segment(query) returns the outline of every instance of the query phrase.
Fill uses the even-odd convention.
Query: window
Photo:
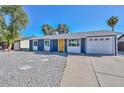
[[[46,42],[45,40],[45,46],[49,46],[48,47],[50,46],[49,41],[48,39]]]
[[[93,39],[96,41],[98,41],[98,39]]]
[[[109,38],[106,38],[106,40],[109,40]]]
[[[103,39],[105,38],[100,38],[101,41],[105,40]]]
[[[93,39],[90,39],[90,41],[93,41]]]
[[[36,41],[34,41],[34,46],[37,46],[38,44],[38,42]]]
[[[79,46],[79,39],[69,39],[69,46],[76,46],[74,47]]]

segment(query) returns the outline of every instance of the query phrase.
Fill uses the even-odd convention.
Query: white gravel
[[[63,74],[63,70],[64,71],[67,59],[66,55],[62,54],[56,54],[41,52],[30,52],[16,51],[13,51],[9,52],[0,52],[0,87],[35,87],[46,87],[50,86],[51,87],[55,86],[59,86],[59,84]],[[42,61],[42,59],[46,59],[47,58],[49,60],[45,61]],[[45,56],[46,58],[44,58]],[[19,70],[20,69],[22,70]]]
[[[42,61],[50,61],[47,59],[42,59]]]
[[[22,66],[18,69],[23,71],[31,69],[32,67],[29,65],[24,65],[26,66]]]
[[[30,63],[31,62],[35,62],[35,60],[29,60],[25,61]]]

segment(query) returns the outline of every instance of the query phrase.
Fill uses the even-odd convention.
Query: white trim
[[[81,38],[77,38],[75,39],[79,39],[79,46],[69,46],[69,39],[67,39],[67,52],[70,53],[81,53]],[[71,38],[74,39],[76,38]]]
[[[33,51],[38,51],[38,40],[33,40]],[[37,46],[34,46],[34,42],[37,42]]]
[[[44,51],[50,51],[50,41],[51,40],[48,39],[44,40]],[[45,46],[45,41],[49,41],[49,46]]]

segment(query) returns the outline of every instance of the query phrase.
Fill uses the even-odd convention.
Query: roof
[[[98,31],[94,31],[84,32],[70,33],[64,34],[54,35],[50,35],[39,37],[31,38],[34,39],[65,39],[68,38],[66,39],[71,38],[85,38],[91,36],[104,36],[113,35],[117,35],[117,33],[112,31],[104,30],[100,30]]]
[[[117,38],[120,39],[124,33],[120,32],[116,32],[117,34]]]
[[[27,40],[37,37],[35,36],[30,36],[26,37],[21,37],[20,40]]]
[[[122,35],[117,39],[120,41],[124,41],[124,34]]]

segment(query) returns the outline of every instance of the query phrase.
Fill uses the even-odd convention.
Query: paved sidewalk
[[[68,61],[66,67],[61,83],[61,87],[95,87],[99,86],[98,81],[97,83],[97,78],[95,74],[93,69],[92,64],[90,61],[90,58],[87,56],[71,55],[68,56]]]
[[[92,56],[91,58],[93,66],[95,70],[97,76],[100,83],[100,86],[103,87],[124,87],[124,57],[122,56],[100,56],[102,57],[98,56]]]

